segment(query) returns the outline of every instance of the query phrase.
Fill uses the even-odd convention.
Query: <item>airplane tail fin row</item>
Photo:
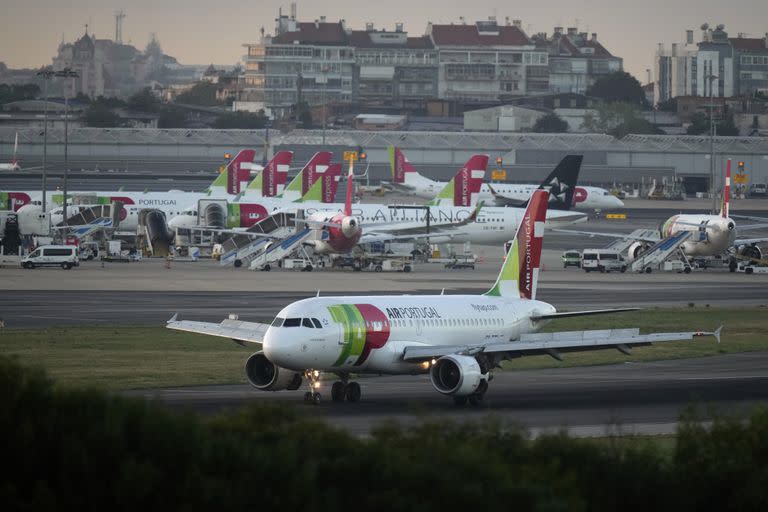
[[[720,216],[723,218],[728,218],[729,216],[730,187],[731,181],[731,159],[727,159],[726,167],[725,182],[722,197]]]
[[[413,166],[407,159],[402,151],[398,148],[394,146],[389,146],[388,149],[390,166],[394,183],[401,184],[405,183],[407,173],[417,173],[416,169]]]
[[[483,184],[489,158],[488,155],[482,155],[478,154],[472,156],[450,181],[447,183],[430,204],[435,206],[443,204],[448,204],[465,207],[471,206],[475,203]]]
[[[539,189],[533,193],[510,246],[500,272],[494,285],[486,294],[490,296],[535,299],[539,272],[545,222],[549,196],[549,191]]]

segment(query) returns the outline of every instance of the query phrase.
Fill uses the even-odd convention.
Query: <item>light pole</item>
[[[48,83],[50,79],[55,73],[49,69],[44,69],[38,72],[37,71],[37,76],[42,76],[44,80],[44,141],[42,167],[42,182],[41,186],[42,192],[42,211],[44,215],[47,210],[47,138],[47,132],[48,122],[47,118],[48,108]]]
[[[719,77],[715,75],[711,74],[708,77],[709,82],[710,104],[710,161],[712,209],[711,213],[715,214],[717,210],[716,191],[715,186],[715,168],[714,145],[714,141],[716,130],[716,125],[714,121],[713,85],[713,81]]]
[[[67,220],[67,203],[68,199],[67,195],[68,173],[68,119],[69,115],[68,108],[68,96],[65,89],[64,95],[65,105],[65,117],[64,154],[64,161],[63,190],[63,221],[66,226]],[[73,79],[80,76],[77,72],[67,67],[55,73],[55,76],[60,77]]]
[[[324,66],[322,69],[323,75],[322,103],[322,144],[325,148],[326,134],[325,136],[326,124],[326,100],[327,88],[328,76],[327,74],[329,70],[328,66]]]

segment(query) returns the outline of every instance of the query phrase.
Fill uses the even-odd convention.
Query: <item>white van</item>
[[[623,273],[627,270],[627,265],[626,261],[618,251],[606,249],[584,249],[582,253],[582,258],[581,265],[585,272],[595,271],[604,272],[618,271]]]
[[[79,258],[77,246],[69,245],[50,245],[39,247],[34,251],[22,259],[22,267],[30,269],[42,266],[60,266],[64,269],[70,269],[74,266],[79,266]]]

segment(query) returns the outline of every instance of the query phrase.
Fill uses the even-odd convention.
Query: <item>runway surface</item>
[[[157,259],[131,263],[113,263],[83,262],[79,268],[68,271],[57,268],[34,269],[2,268],[0,274],[4,289],[13,292],[0,294],[0,314],[7,328],[33,327],[46,325],[127,324],[161,325],[176,312],[188,319],[219,321],[232,312],[246,320],[269,321],[288,303],[320,293],[324,295],[399,294],[440,294],[443,288],[447,294],[479,294],[489,289],[498,274],[500,258],[489,246],[486,261],[478,264],[476,270],[445,270],[441,264],[417,264],[413,273],[385,272],[318,271],[312,272],[289,271],[253,272],[242,269],[221,269],[214,261],[176,262],[168,269]],[[614,307],[685,307],[689,304],[720,306],[759,305],[768,303],[768,276],[733,273],[722,270],[710,270],[685,274],[671,273],[635,274],[631,273],[589,274],[574,268],[562,269],[557,251],[546,251],[537,297],[553,304],[560,310]]]
[[[426,376],[371,377],[358,380],[362,388],[362,401],[356,404],[330,402],[330,387],[333,377],[322,383],[321,392],[325,398],[318,407],[303,403],[304,386],[299,391],[263,392],[246,385],[178,388],[126,392],[130,396],[142,396],[176,408],[208,414],[234,409],[249,404],[281,403],[309,416],[325,418],[330,424],[358,435],[367,435],[375,425],[393,421],[407,425],[423,420],[477,421],[492,416],[506,423],[523,425],[535,435],[564,428],[577,436],[601,436],[611,432],[654,434],[674,433],[680,413],[690,405],[713,407],[721,412],[742,413],[768,400],[768,352],[758,352],[693,359],[590,367],[498,372],[492,381],[484,404],[477,408],[456,408],[450,399],[435,392]],[[715,343],[710,338],[701,343]]]

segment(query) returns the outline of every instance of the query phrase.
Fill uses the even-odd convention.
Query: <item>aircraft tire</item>
[[[240,268],[241,267],[243,263],[241,259],[235,259],[234,263],[234,267],[236,268]]]
[[[268,264],[264,266],[262,270],[266,272],[269,272],[271,270],[271,266]]]
[[[650,266],[645,268],[645,273],[648,274],[652,273],[652,268]]]
[[[374,269],[376,273],[377,272],[382,272],[382,270],[383,270],[381,265],[376,265]]]
[[[351,382],[346,386],[345,395],[347,401],[352,403],[359,402],[361,397],[361,390],[360,385],[356,382]]]
[[[321,403],[322,395],[319,393],[314,393],[312,396],[312,401],[313,405],[319,405],[320,401]]]
[[[343,382],[337,380],[332,386],[331,392],[332,402],[343,402],[345,398],[346,390]]]
[[[466,396],[453,396],[453,400],[455,405],[458,406],[464,406],[466,405],[468,401],[468,397]]]
[[[691,273],[691,267],[689,266],[685,266],[684,269],[684,273],[689,274]]]
[[[410,265],[405,265],[403,269],[403,271],[407,273],[412,271],[412,269]]]

